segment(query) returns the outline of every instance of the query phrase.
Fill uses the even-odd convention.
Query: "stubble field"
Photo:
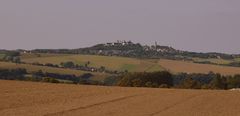
[[[64,115],[65,116],[239,116],[240,112],[240,98],[239,100],[240,92],[238,91],[226,91],[204,90],[191,90],[159,89],[137,88],[106,87],[96,86],[69,85],[63,84],[33,83],[35,82],[7,81],[2,80],[0,83],[0,112],[1,116],[52,116]]]

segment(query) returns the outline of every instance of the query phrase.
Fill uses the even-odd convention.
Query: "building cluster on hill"
[[[134,43],[131,41],[120,41],[118,40],[117,42],[98,44],[91,47],[82,48],[74,49],[40,49],[32,50],[31,53],[46,53],[75,54],[82,54],[95,55],[116,56],[132,57],[137,58],[164,58],[168,59],[185,60],[191,60],[192,57],[205,58],[209,58],[228,59],[232,59],[240,57],[240,55],[236,55],[219,53],[203,53],[184,51],[175,49],[169,46],[165,46],[159,45],[155,41],[155,45],[142,45],[138,43]]]
[[[117,42],[107,43],[103,45],[108,46],[121,46],[132,45],[135,44],[131,41],[127,41],[123,40],[125,41],[118,40]]]

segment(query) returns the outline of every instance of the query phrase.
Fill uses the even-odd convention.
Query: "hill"
[[[174,73],[184,72],[191,73],[207,73],[211,71],[225,75],[230,75],[239,74],[240,70],[240,68],[239,67],[235,67],[221,66],[209,64],[200,64],[190,61],[159,59],[146,59],[128,58],[124,57],[108,56],[87,55],[55,54],[41,54],[40,53],[41,57],[37,57],[39,56],[35,54],[23,54],[22,57],[22,61],[29,63],[37,62],[42,63],[47,63],[60,64],[61,62],[68,61],[72,61],[77,64],[82,65],[87,62],[90,61],[90,66],[96,67],[100,67],[103,66],[111,70],[117,70],[122,71],[127,70],[131,72],[144,72],[142,71],[150,72],[157,71],[168,70]]]
[[[213,90],[209,91],[205,90],[192,90],[158,89],[136,88],[105,87],[93,86],[72,85],[39,83],[14,81],[0,81],[0,103],[1,101],[0,110],[1,116],[17,115],[20,116],[55,116],[60,115],[77,116],[81,115],[88,116],[160,116],[194,116],[192,115],[201,116],[237,116],[240,112],[240,100],[238,99],[240,95],[240,91],[217,91]]]
[[[82,48],[74,49],[40,49],[32,50],[29,52],[38,53],[51,53],[72,54],[82,54],[95,55],[116,56],[132,57],[137,58],[159,58],[176,59],[193,60],[190,58],[194,57],[203,58],[230,59],[239,58],[240,56],[240,55],[234,54],[214,53],[216,52],[204,53],[192,52],[188,51],[178,50],[173,48],[169,46],[162,46],[155,43],[155,45],[142,45],[138,43],[134,43],[130,41],[117,41],[117,42],[98,44],[91,47]]]
[[[59,56],[66,55],[74,55],[78,54],[83,55],[91,55],[110,56],[127,57],[131,58],[144,59],[161,59],[178,60],[191,61],[195,63],[202,64],[209,64],[225,66],[238,67],[240,67],[240,60],[239,62],[240,55],[238,54],[233,54],[217,53],[213,52],[205,53],[201,53],[188,51],[178,50],[172,47],[159,45],[156,42],[155,45],[142,45],[138,43],[134,43],[130,41],[119,41],[115,42],[102,44],[98,44],[91,47],[82,48],[74,49],[46,49],[24,50],[14,50],[10,51],[4,50],[0,50],[0,60],[4,58],[6,60],[14,60],[18,61],[17,54],[20,53],[30,53],[39,54],[43,53],[46,55],[43,57],[47,57],[47,55],[54,56],[53,54],[55,54]],[[130,68],[122,68],[125,70],[133,70]],[[32,57],[31,55],[30,55],[23,58]],[[124,66],[127,67],[135,67],[133,66]],[[15,56],[16,58],[14,59]]]
[[[211,52],[207,53],[203,53],[188,51],[178,50],[172,47],[159,45],[156,42],[155,45],[142,45],[138,43],[134,43],[130,41],[117,41],[117,42],[98,44],[91,47],[82,48],[74,49],[37,49],[28,51],[26,52],[33,53],[44,53],[65,54],[79,54],[92,55],[113,56],[129,57],[132,58],[157,59],[161,58],[175,60],[181,60],[190,61],[201,64],[210,64],[228,66],[236,67],[240,67],[240,63],[238,59],[240,58],[240,54],[230,54]]]
[[[33,63],[36,62],[44,64],[49,63],[60,65],[61,62],[65,62],[70,61],[74,62],[74,63],[79,65],[83,65],[88,62],[90,67],[96,67],[98,68],[102,66],[106,67],[106,69],[113,70],[122,71],[126,70],[132,72],[152,71],[156,71],[163,70],[163,69],[160,65],[156,64],[156,60],[139,59],[122,57],[108,56],[87,55],[72,55],[64,54],[66,55],[60,54],[40,54],[40,57],[35,56],[37,55],[31,54],[23,54],[21,58],[23,62],[29,63]]]

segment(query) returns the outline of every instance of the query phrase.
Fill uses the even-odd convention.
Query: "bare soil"
[[[61,115],[66,116],[240,116],[240,91],[228,91],[206,90],[192,90],[170,89],[135,88],[109,87],[76,85],[58,84],[40,83],[16,81],[6,81],[0,80],[0,116],[57,116]]]

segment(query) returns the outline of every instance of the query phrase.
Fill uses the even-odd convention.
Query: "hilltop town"
[[[174,49],[173,47],[169,46],[158,45],[156,41],[153,45],[143,45],[139,43],[134,43],[131,41],[120,41],[120,40],[116,42],[111,42],[99,44],[97,44],[91,47],[82,48],[74,49],[37,49],[26,52],[37,53],[53,53],[74,54],[87,54],[94,55],[115,56],[122,56],[126,57],[143,58],[161,58],[172,59],[187,60],[191,60],[191,57],[207,58],[228,59],[233,59],[240,56],[240,55],[232,54],[217,53],[213,52],[209,53],[203,53],[193,52],[181,50]]]

